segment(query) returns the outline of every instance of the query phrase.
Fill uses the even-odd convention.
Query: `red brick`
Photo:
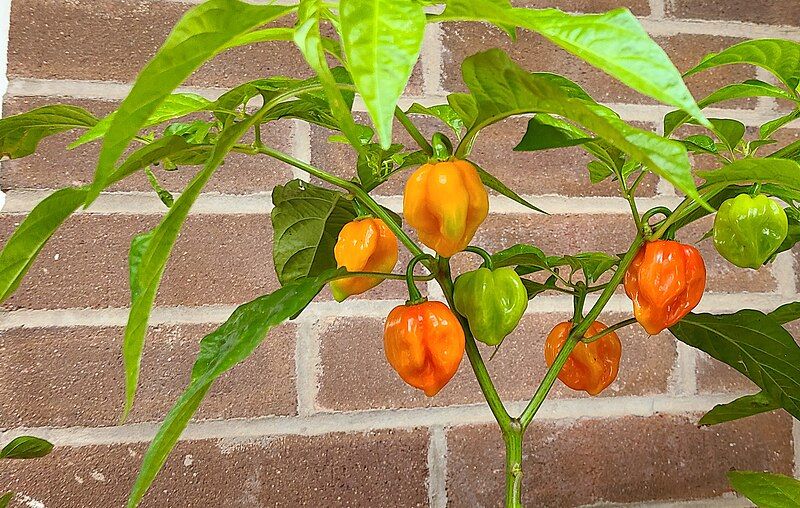
[[[675,416],[631,417],[608,420],[582,419],[575,422],[535,423],[529,428],[523,448],[523,502],[532,506],[567,507],[604,502],[640,502],[645,501],[714,498],[730,490],[726,475],[730,469],[761,470],[791,474],[793,461],[791,418],[785,414],[769,414],[707,428],[698,428],[695,423],[700,415]],[[492,426],[467,428],[455,428],[448,433],[448,500],[452,506],[496,506],[503,497],[503,447],[499,432]]]
[[[42,251],[17,292],[5,304],[7,309],[28,308],[84,308],[127,307],[130,301],[128,285],[128,252],[132,236],[155,226],[158,220],[157,216],[83,214],[72,217],[56,233]],[[155,303],[163,306],[217,304],[240,304],[278,288],[271,254],[272,234],[268,215],[235,215],[190,215],[174,248]],[[23,217],[19,215],[1,215],[0,220],[3,243]]]
[[[689,0],[672,0],[665,3],[665,11],[668,17],[710,20],[741,21],[767,24],[800,26],[800,4],[793,2],[779,3],[768,0],[709,0],[702,2],[693,2]]]
[[[443,86],[448,91],[464,91],[460,68],[461,62],[470,55],[494,47],[501,47],[523,68],[532,72],[537,71],[554,72],[562,74],[583,86],[592,97],[601,102],[649,104],[655,101],[631,90],[599,70],[560,49],[540,36],[529,32],[521,32],[517,42],[513,43],[498,30],[474,23],[443,24]],[[704,56],[740,41],[739,39],[712,36],[684,34],[666,37],[655,37],[656,42],[660,44],[674,61],[679,70],[684,71],[695,65]],[[726,66],[687,78],[687,84],[698,100],[724,84],[755,78],[755,70],[741,66]],[[746,100],[730,103],[753,108],[755,101]]]
[[[124,400],[124,381],[122,355],[123,328],[76,327],[72,328],[17,328],[0,332],[0,416],[0,426],[8,427],[116,425]],[[296,405],[294,347],[295,326],[285,325],[270,333],[254,355],[220,378],[206,397],[197,415],[197,419],[212,419],[294,414]],[[130,421],[160,421],[189,383],[192,365],[199,351],[199,340],[218,325],[162,325],[153,327],[147,338],[137,399]]]
[[[569,12],[603,12],[618,8],[620,7],[620,3],[612,0],[561,0],[554,2],[550,2],[542,0],[524,1],[513,0],[512,5],[519,7],[546,8],[554,7]],[[650,14],[650,7],[649,2],[642,0],[634,0],[625,2],[624,6],[631,10],[636,16],[646,16]]]
[[[358,434],[330,434],[316,437],[292,436],[246,440],[231,439],[179,442],[142,503],[142,507],[266,506],[286,507],[305,506],[378,506],[417,507],[427,505],[426,468],[427,434],[423,431],[383,431]],[[5,480],[3,487],[20,494],[10,506],[23,508],[30,498],[50,506],[73,508],[95,506],[123,506],[140,465],[144,445],[137,444],[57,448],[49,457],[32,461],[3,461],[0,465],[0,474]]]
[[[383,351],[383,320],[371,319],[337,318],[321,331],[321,373],[318,403],[322,409],[341,410],[429,406],[456,404],[481,403],[483,399],[466,356],[454,378],[435,398],[429,398],[404,383],[386,361]],[[488,361],[495,348],[481,346],[482,353],[500,395],[507,401],[527,400],[531,397],[547,369],[543,355],[544,338],[555,324],[568,319],[568,315],[550,314],[533,314],[524,317],[518,329],[506,339],[494,359]],[[642,395],[657,394],[666,391],[669,376],[675,360],[675,342],[668,333],[649,338],[637,327],[629,327],[619,331],[624,352],[618,379],[602,396]],[[555,398],[586,397],[569,389],[558,382],[550,395]],[[626,316],[603,314],[601,320],[609,325]]]
[[[16,189],[20,188],[49,189],[86,184],[92,181],[98,158],[101,142],[97,141],[68,151],[65,147],[81,134],[77,131],[45,138],[39,145],[36,153],[24,158],[4,162],[0,181],[3,189]],[[250,156],[234,153],[229,155],[207,185],[204,191],[237,194],[268,192],[276,185],[293,179],[291,167],[266,156]],[[5,115],[18,114],[40,106],[57,103],[69,103],[85,108],[100,118],[118,106],[114,102],[65,99],[51,99],[24,97],[7,98],[3,109]],[[284,120],[265,124],[262,128],[263,140],[271,147],[288,153],[292,151],[293,130],[291,121]],[[174,192],[180,192],[201,166],[183,166],[175,171],[164,171],[154,167],[154,172],[163,187]],[[141,171],[110,187],[109,191],[150,191],[151,187],[145,174]]]
[[[12,9],[9,48],[9,76],[53,79],[104,80],[130,83],[165,40],[170,30],[189,6],[180,2],[131,0],[94,2],[59,0],[18,0]],[[301,54],[290,41],[260,43],[226,51],[204,66],[186,82],[190,85],[224,87],[274,75],[306,77],[312,74]],[[423,87],[419,65],[408,89],[409,94],[418,95]],[[289,26],[291,19],[276,22],[281,26]]]

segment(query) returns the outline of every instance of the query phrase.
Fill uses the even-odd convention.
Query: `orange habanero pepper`
[[[465,336],[459,321],[450,309],[441,302],[431,301],[424,301],[420,303],[401,305],[393,309],[388,316],[385,326],[384,339],[385,352],[387,360],[405,382],[414,387],[423,390],[428,397],[432,397],[444,387],[457,371],[465,349]]]
[[[669,240],[647,241],[637,254],[625,274],[624,284],[625,292],[632,300],[636,319],[650,335],[655,335],[678,322],[700,302],[705,288],[706,278],[706,271],[703,259],[699,251],[692,246]]]
[[[489,207],[488,194],[475,167],[467,161],[454,159],[441,162],[432,162],[422,166],[414,172],[406,183],[404,195],[404,215],[410,225],[415,228],[422,243],[436,251],[441,257],[449,257],[465,248],[469,243],[480,225],[487,216]]]
[[[589,343],[579,342],[570,354],[558,376],[563,383],[574,390],[582,390],[592,395],[598,395],[614,381],[618,373],[621,356],[621,343],[616,333],[610,332],[605,335]],[[556,357],[564,345],[572,328],[572,322],[562,322],[555,326],[546,339],[544,353],[548,367],[552,365]],[[597,321],[591,324],[584,337],[590,337],[600,333],[608,327]]]
[[[396,236],[380,218],[365,218],[350,222],[343,227],[339,234],[337,243],[334,248],[334,254],[338,267],[343,267],[352,272],[373,272],[390,273],[396,264],[398,257],[398,245]],[[356,276],[335,280],[330,283],[332,293],[337,302],[341,302],[349,296],[362,293],[374,287],[384,280],[382,277]]]

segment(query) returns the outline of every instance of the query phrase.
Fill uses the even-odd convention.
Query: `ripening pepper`
[[[589,343],[578,342],[557,377],[571,389],[585,391],[591,395],[598,395],[614,381],[618,373],[621,356],[621,343],[616,333],[611,332]],[[551,366],[567,340],[572,327],[572,322],[562,322],[555,326],[546,339],[544,352],[547,365]],[[584,337],[590,337],[600,333],[608,327],[596,321],[591,324]]]
[[[703,259],[699,251],[692,246],[668,240],[649,241],[640,249],[625,274],[624,285],[626,294],[632,299],[636,319],[649,334],[654,335],[678,322],[698,304],[704,292],[706,280],[706,271]]]
[[[340,232],[334,250],[334,254],[338,267],[343,267],[352,272],[373,272],[390,273],[396,264],[398,257],[398,246],[396,236],[380,218],[364,218],[352,221],[345,225]],[[356,276],[335,280],[330,283],[332,293],[335,299],[340,302],[349,296],[362,293],[374,287],[385,279],[379,277]]]
[[[500,344],[505,337],[515,329],[528,305],[527,293],[520,277],[511,267],[504,267],[493,270],[484,268],[462,274],[456,279],[454,287],[454,305],[456,310],[466,318],[473,336],[478,340],[492,346]]]
[[[404,199],[404,215],[409,223],[417,232],[422,243],[433,249],[442,257],[449,257],[462,250],[469,244],[477,229],[487,216],[489,207],[488,194],[482,183],[475,167],[469,162],[462,160],[449,160],[442,162],[434,162],[423,165],[412,174],[405,186]]]
[[[788,233],[788,220],[785,211],[774,201],[765,195],[761,194],[754,197],[742,194],[722,203],[716,215],[713,230],[713,238],[716,249],[726,260],[739,267],[757,269],[775,252],[785,239]]]
[[[387,317],[384,334],[385,355],[391,365],[405,382],[414,387],[423,390],[427,396],[432,397],[442,389],[456,372],[461,361],[465,347],[465,335],[457,318],[449,308],[441,302],[431,301],[422,301],[421,303],[401,305],[393,309]]]

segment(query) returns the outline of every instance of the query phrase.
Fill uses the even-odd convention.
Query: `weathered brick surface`
[[[665,12],[669,17],[689,19],[708,19],[730,21],[739,21],[778,25],[800,26],[800,4],[793,2],[780,3],[767,0],[713,0],[702,2],[694,2],[690,0],[667,0],[665,4]]]
[[[0,176],[0,188],[5,189],[48,189],[90,183],[93,178],[101,143],[97,141],[68,151],[65,147],[80,136],[81,132],[73,131],[46,138],[40,143],[36,153],[28,157],[4,162]],[[275,185],[284,183],[293,178],[291,167],[266,156],[255,157],[232,153],[227,156],[224,163],[217,171],[205,188],[205,192],[218,192],[228,194],[247,194],[271,191]],[[51,99],[31,97],[11,97],[6,100],[3,111],[7,115],[15,114],[48,104],[65,103],[75,104],[88,110],[100,118],[118,107],[115,103],[93,100]],[[263,140],[270,147],[290,153],[294,134],[292,121],[284,120],[276,123],[265,124],[262,129]],[[201,166],[182,166],[176,171],[153,170],[164,189],[179,193]],[[110,187],[109,191],[149,191],[151,187],[144,172],[138,172]]]
[[[12,9],[8,74],[13,77],[95,80],[130,82],[161,45],[172,27],[190,6],[181,2],[138,0],[104,1],[100,3],[89,1],[45,0],[17,0]],[[186,81],[187,85],[214,87],[228,87],[252,80],[275,75],[296,76],[309,76],[313,74],[301,54],[290,41],[262,43],[228,50],[205,65]],[[408,89],[410,95],[419,95],[422,88],[421,70],[418,65]],[[42,44],[42,41],[60,41],[69,46],[69,51],[64,51],[64,45]],[[280,20],[277,25],[288,26],[286,21]]]
[[[514,6],[521,7],[546,8],[555,7],[568,12],[603,12],[620,7],[621,3],[608,0],[561,0],[552,2],[543,0],[514,0],[511,2]],[[645,16],[650,14],[650,7],[649,2],[642,0],[633,0],[624,2],[624,6],[628,8],[638,16]]]
[[[72,328],[26,328],[0,331],[0,426],[10,428],[22,426],[88,426],[115,425],[118,421],[124,398],[122,347],[123,328],[76,327]],[[285,325],[272,331],[253,356],[220,378],[206,397],[197,416],[198,419],[212,419],[294,414],[296,405],[294,347],[295,325]],[[138,394],[130,421],[152,421],[161,419],[189,383],[192,364],[199,351],[199,340],[217,325],[161,325],[152,327],[147,337]]]
[[[419,507],[428,505],[425,483],[427,435],[425,431],[400,431],[396,430],[353,434],[337,433],[314,437],[296,436],[256,439],[229,439],[179,442],[141,505],[149,508],[175,506],[198,508],[203,506],[280,507],[308,506],[312,507],[379,506]],[[47,506],[74,508],[101,506],[122,506],[132,485],[145,448],[141,443],[127,445],[72,447],[59,448],[48,457],[34,461],[3,461],[0,465],[3,487],[19,493],[10,506],[17,508],[30,506],[29,501],[34,500]]]
[[[126,307],[129,303],[127,254],[132,236],[156,226],[158,216],[114,215],[100,215],[90,214],[71,217],[46,245],[18,290],[5,304],[7,308],[84,308]],[[272,233],[268,215],[202,215],[190,216],[172,252],[155,305],[239,304],[274,290],[278,286],[271,255]],[[0,218],[3,242],[23,216],[3,214]]]
[[[646,104],[653,103],[653,100],[634,92],[607,75],[561,50],[540,36],[527,32],[521,32],[516,43],[512,44],[506,35],[495,29],[491,29],[476,23],[453,23],[442,26],[443,50],[443,87],[449,91],[461,91],[465,90],[459,65],[463,59],[475,53],[496,47],[502,48],[523,68],[529,71],[556,72],[576,81],[596,100],[605,102]],[[727,37],[682,34],[673,36],[653,37],[665,50],[680,70],[685,71],[697,64],[706,55],[740,41]],[[688,77],[686,81],[690,89],[699,99],[722,85],[732,82],[755,78],[755,73],[752,69],[741,66],[726,66]],[[736,101],[736,104],[753,108],[756,102],[752,100]]]
[[[434,398],[430,398],[405,384],[387,363],[383,350],[383,320],[366,318],[355,320],[351,318],[338,318],[326,325],[320,332],[321,369],[318,405],[325,410],[342,410],[431,406],[477,403],[483,400],[467,359],[463,359],[458,372],[452,381]],[[544,339],[555,324],[568,319],[568,315],[554,314],[532,314],[524,317],[519,327],[508,337],[492,360],[488,360],[495,348],[481,346],[481,350],[498,391],[505,400],[526,400],[531,397],[547,368],[543,356]],[[651,395],[665,392],[675,357],[675,343],[669,333],[650,338],[636,326],[619,331],[624,351],[618,379],[602,396],[629,395]],[[558,383],[551,394],[557,398],[585,397]],[[621,315],[605,314],[600,319],[608,325],[624,318]]]
[[[536,423],[528,430],[527,443],[523,448],[523,486],[526,502],[533,506],[569,507],[599,502],[629,502],[716,497],[729,490],[726,474],[729,469],[762,470],[791,473],[793,457],[792,451],[791,420],[787,415],[769,414],[719,426],[698,428],[695,423],[700,415],[636,417],[602,420],[586,418],[573,423]],[[502,439],[493,427],[454,428],[448,432],[448,499],[451,506],[495,506],[503,493]]]

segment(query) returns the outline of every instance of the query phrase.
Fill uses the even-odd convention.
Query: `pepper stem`
[[[489,269],[489,270],[493,270],[493,264],[491,255],[485,250],[479,247],[475,246],[468,246],[463,250],[470,252],[478,254],[482,257],[484,262],[482,266]]]
[[[641,227],[642,229],[641,233],[645,238],[649,238],[653,233],[652,229],[648,221],[655,215],[660,214],[664,215],[668,219],[671,215],[673,211],[668,208],[663,206],[659,206],[651,209],[642,214],[640,221]]]
[[[405,303],[408,305],[414,305],[425,302],[427,299],[422,296],[415,284],[414,277],[414,269],[417,263],[421,262],[424,259],[429,259],[433,260],[432,256],[423,253],[416,256],[408,263],[406,274],[406,278],[409,294],[409,300]]]

